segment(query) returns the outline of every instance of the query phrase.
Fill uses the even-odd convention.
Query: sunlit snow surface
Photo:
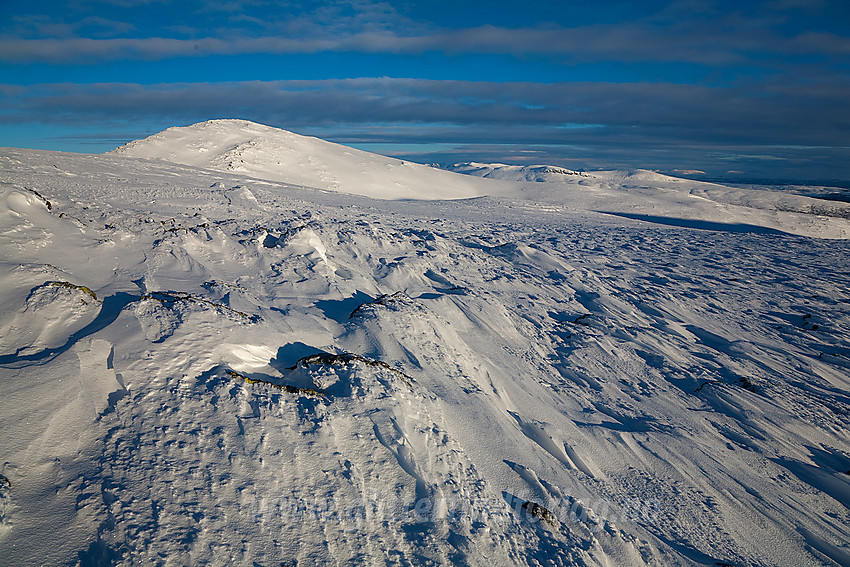
[[[52,565],[833,565],[850,563],[850,284],[848,204],[693,183],[644,172],[559,175],[543,182],[503,170],[493,196],[436,202],[424,194],[379,195],[383,200],[311,189],[249,175],[114,155],[98,156],[4,149],[0,153],[0,476],[0,565]],[[552,513],[533,515],[531,501]]]

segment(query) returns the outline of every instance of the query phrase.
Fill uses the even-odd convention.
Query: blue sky
[[[656,1],[399,1],[345,0],[334,1],[78,0],[74,2],[0,0],[0,145],[98,153],[169,127],[215,118],[243,118],[419,162],[494,161],[508,163],[543,163],[583,169],[643,167],[667,172],[702,171],[706,177],[850,181],[850,2],[827,0],[726,1],[708,0]]]

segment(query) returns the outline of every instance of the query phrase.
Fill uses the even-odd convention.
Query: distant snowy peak
[[[440,166],[445,170],[468,175],[506,181],[521,181],[544,182],[561,180],[564,176],[577,177],[589,177],[588,174],[556,166],[542,165],[528,165],[524,166],[493,163],[466,162],[444,166]]]
[[[591,178],[611,182],[622,182],[626,183],[638,181],[645,182],[651,181],[658,182],[680,182],[686,180],[643,169],[597,171],[590,173],[549,165],[511,165],[495,163],[466,162],[440,166],[445,170],[485,178],[519,182],[566,182],[573,183],[583,178]]]
[[[243,120],[223,119],[204,122],[184,127],[172,127],[144,139],[131,142],[115,149],[111,153],[137,158],[159,159],[174,163],[226,172],[240,173],[255,178],[382,199],[453,199],[474,197],[492,193],[494,186],[484,181],[423,165],[378,155],[323,140]]]

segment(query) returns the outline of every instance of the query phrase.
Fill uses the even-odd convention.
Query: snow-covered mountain
[[[451,199],[475,197],[486,194],[491,187],[472,178],[453,174],[423,165],[382,156],[283,130],[243,120],[226,119],[208,121],[185,127],[174,127],[141,140],[134,141],[115,149],[113,153],[131,157],[161,159],[169,162],[247,175],[257,178],[382,199]]]
[[[209,161],[191,165],[121,154],[83,155],[6,148],[0,151],[0,563],[5,566],[42,565],[839,565],[850,564],[850,249],[845,204],[811,201],[639,173],[558,174],[540,181],[483,179],[409,165],[401,184],[425,171],[480,184],[488,198],[422,201],[374,183],[381,200],[336,191],[295,165],[264,179],[256,169],[217,171]],[[255,126],[216,121],[180,142],[216,154]],[[260,126],[263,155],[286,154],[292,141],[274,147]],[[311,140],[330,163],[348,150]],[[355,154],[371,177],[385,158]]]
[[[683,221],[688,225],[717,222],[749,230],[753,227],[802,235],[831,238],[850,237],[850,204],[818,199],[787,193],[736,189],[720,185],[676,178],[644,170],[595,172],[588,174],[551,166],[518,166],[470,163],[440,169],[377,155],[318,139],[247,121],[227,119],[204,122],[185,127],[174,127],[144,139],[131,142],[110,152],[122,156],[159,160],[264,180],[386,200],[411,199],[415,200],[460,199],[487,196],[505,199],[555,204],[570,210],[596,211],[630,216],[635,219],[665,222]]]

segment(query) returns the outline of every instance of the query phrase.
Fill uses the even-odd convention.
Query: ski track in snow
[[[838,565],[850,563],[850,335],[848,241],[754,232],[710,231],[670,226],[522,200],[483,198],[455,201],[378,201],[162,162],[5,149],[0,157],[2,226],[0,397],[0,556],[4,565],[678,565]],[[529,501],[544,506],[558,521],[533,517],[522,505]]]

